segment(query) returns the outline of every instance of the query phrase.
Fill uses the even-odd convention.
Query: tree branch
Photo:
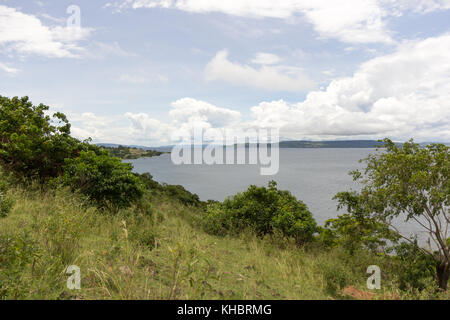
[[[389,227],[390,227],[402,238],[415,245],[417,243],[404,236],[400,233],[396,227],[395,227],[390,223],[388,223]],[[417,247],[424,253],[431,256],[435,261],[436,259],[436,258],[434,254],[433,254],[431,250],[429,251],[419,246]]]

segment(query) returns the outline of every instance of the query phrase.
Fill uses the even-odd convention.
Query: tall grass
[[[351,298],[341,290],[348,285],[365,292],[366,272],[367,265],[378,264],[384,269],[389,267],[384,259],[358,252],[351,257],[341,249],[327,250],[319,246],[299,247],[290,241],[275,235],[261,239],[249,231],[237,236],[216,237],[205,233],[196,224],[199,208],[185,206],[168,198],[154,196],[147,204],[147,209],[142,211],[142,206],[120,211],[114,215],[98,210],[78,196],[63,189],[45,193],[16,188],[8,190],[8,195],[15,201],[12,210],[6,217],[0,218],[0,298],[13,299],[288,299],[340,299]],[[374,292],[373,299],[410,298],[450,298],[446,294],[437,295],[434,291],[408,292],[397,290],[395,275],[383,275],[382,291]],[[67,278],[66,269],[69,265],[78,265],[81,271],[81,290],[69,290],[66,285]]]

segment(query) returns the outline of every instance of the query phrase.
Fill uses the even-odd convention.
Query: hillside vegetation
[[[159,156],[165,153],[163,152],[162,152],[154,150],[146,150],[138,148],[132,147],[123,146],[119,145],[118,147],[102,147],[104,148],[110,152],[111,156],[117,157],[123,159],[136,159],[140,158],[149,157]]]
[[[28,186],[27,190],[20,188],[11,188],[8,194],[15,203],[8,216],[0,219],[0,255],[1,259],[0,286],[0,297],[11,299],[292,299],[343,299],[360,298],[383,299],[439,298],[448,299],[448,295],[434,291],[432,277],[426,280],[427,288],[420,291],[412,289],[400,290],[401,266],[383,257],[360,251],[351,255],[342,248],[325,249],[319,243],[308,246],[298,247],[295,242],[278,235],[259,237],[249,230],[238,235],[216,236],[204,232],[199,226],[198,218],[202,216],[202,209],[194,206],[186,206],[174,198],[163,195],[152,196],[150,207],[143,213],[135,206],[112,215],[88,204],[85,199],[64,188],[45,193]],[[377,264],[384,270],[381,290],[370,291],[366,289],[367,265]],[[78,265],[81,271],[81,290],[67,290],[66,283],[69,276],[64,272],[68,265]]]
[[[70,125],[64,115],[46,116],[47,106],[33,106],[26,98],[0,98],[0,161],[2,168],[0,175],[0,299],[450,299],[449,292],[444,289],[446,266],[445,246],[428,254],[415,242],[399,241],[400,235],[389,228],[387,217],[392,212],[380,209],[394,207],[398,198],[407,210],[411,200],[415,210],[412,214],[422,214],[414,199],[404,200],[401,195],[407,186],[394,186],[384,198],[379,198],[379,183],[368,184],[363,193],[343,192],[336,196],[339,204],[347,208],[349,213],[328,221],[324,227],[318,226],[306,205],[287,191],[279,190],[273,181],[266,187],[250,186],[248,190],[222,202],[203,202],[182,187],[156,183],[150,174],[134,174],[131,166],[110,155],[108,151],[70,136]],[[397,164],[404,158],[402,173],[407,173],[409,184],[416,183],[409,194],[421,185],[430,187],[434,196],[429,206],[437,218],[439,206],[448,206],[448,150],[441,146],[434,146],[422,151],[411,142],[401,149],[386,141],[389,160]],[[381,268],[381,290],[367,290],[367,268],[372,264]],[[81,290],[68,290],[66,269],[73,265],[79,266],[81,274]],[[418,164],[416,156],[421,158],[419,169],[430,171],[431,182],[407,163]],[[392,186],[388,180],[396,174],[383,167],[385,188]],[[369,159],[368,168],[377,169],[377,157]],[[390,161],[381,161],[386,167]]]

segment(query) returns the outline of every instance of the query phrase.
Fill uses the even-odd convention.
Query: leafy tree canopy
[[[49,107],[42,104],[36,106],[31,103],[27,97],[19,98],[15,97],[11,99],[0,96],[0,163],[7,173],[12,173],[17,177],[24,179],[37,179],[43,184],[49,181],[61,181],[75,190],[79,190],[100,206],[116,209],[130,206],[136,200],[142,196],[144,187],[142,181],[133,173],[131,164],[122,163],[120,159],[112,157],[107,151],[86,141],[80,141],[70,136],[70,124],[65,115],[58,112],[51,117],[47,114]]]
[[[72,159],[69,158],[65,160],[64,171],[62,178],[63,183],[72,187],[73,190],[79,190],[102,207],[107,207],[113,210],[130,206],[143,195],[145,187],[140,178],[132,173],[132,165],[128,163],[122,163],[120,159],[110,156],[107,150],[103,150],[99,152],[89,151],[81,151],[80,156]]]
[[[271,234],[277,231],[286,236],[293,237],[300,243],[308,241],[312,239],[314,234],[318,229],[317,225],[306,205],[301,201],[297,200],[290,192],[286,191],[278,190],[276,182],[271,181],[268,187],[258,187],[253,185],[246,191],[238,194],[231,198],[226,199],[223,203],[211,203],[208,208],[205,218],[206,229],[214,233],[224,233],[224,229],[235,232],[251,226],[259,235]]]
[[[439,287],[446,290],[450,272],[450,256],[449,235],[450,215],[449,211],[450,199],[450,166],[449,147],[442,144],[432,144],[422,148],[411,140],[400,146],[388,139],[384,139],[385,151],[369,155],[364,161],[367,167],[362,171],[357,170],[352,173],[355,180],[360,182],[363,186],[360,192],[356,193],[343,192],[336,195],[341,206],[346,206],[351,214],[358,219],[373,219],[387,226],[399,236],[409,243],[414,243],[414,240],[398,231],[392,223],[393,218],[404,217],[407,222],[415,224],[428,233],[431,244],[428,248],[420,247],[421,252],[433,258],[436,263],[436,273]]]
[[[35,106],[29,101],[28,97],[19,98],[15,97],[11,99],[0,96],[0,164],[9,172],[13,172],[17,177],[32,178],[39,178],[42,182],[61,174],[65,158],[76,157],[80,150],[87,147],[74,138],[70,137],[70,125],[65,115],[58,112],[51,117],[45,113],[50,108],[42,104]]]

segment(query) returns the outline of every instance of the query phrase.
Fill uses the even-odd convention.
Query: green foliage
[[[24,298],[28,292],[28,287],[29,283],[24,279],[24,274],[26,274],[26,270],[39,254],[34,242],[28,233],[24,232],[14,237],[0,236],[0,299],[8,298],[13,299],[17,299]]]
[[[144,186],[139,178],[131,172],[133,165],[126,163],[122,163],[120,159],[111,157],[106,151],[101,150],[96,153],[93,151],[82,151],[79,157],[72,159],[66,159],[64,167],[64,174],[62,177],[63,184],[70,186],[73,190],[80,190],[82,194],[86,195],[100,207],[106,207],[115,210],[128,207],[143,196]]]
[[[412,288],[414,289],[423,290],[428,286],[429,280],[434,278],[435,274],[436,261],[418,248],[417,241],[413,243],[402,243],[392,248],[395,252],[395,254],[392,258],[397,264],[397,273],[399,276],[399,285],[400,289],[404,290]]]
[[[26,96],[20,99],[16,97],[11,99],[0,96],[0,138],[2,142],[0,146],[0,163],[4,168],[6,172],[11,172],[20,178],[37,178],[42,183],[49,181],[55,182],[60,179],[54,179],[62,176],[61,180],[65,185],[69,185],[73,191],[79,190],[101,207],[108,207],[114,210],[130,206],[143,195],[143,186],[139,179],[131,173],[132,168],[131,164],[123,164],[119,159],[111,157],[108,152],[88,143],[88,141],[82,142],[70,136],[70,125],[65,115],[61,113],[55,113],[51,119],[47,114],[49,107],[41,104],[35,107]],[[11,206],[11,202],[0,194],[0,215],[5,215]]]
[[[221,202],[208,202],[206,212],[201,217],[199,221],[202,227],[207,233],[215,235],[224,236],[230,233],[238,233],[243,230],[244,225],[238,226],[240,222],[235,219],[231,211],[225,209]]]
[[[7,172],[13,172],[17,177],[32,178],[38,178],[41,182],[61,174],[65,158],[76,156],[82,147],[81,143],[70,136],[70,125],[65,115],[61,113],[55,113],[51,119],[46,113],[50,107],[41,104],[34,107],[27,97],[19,98],[15,97],[11,99],[0,96],[0,163]]]
[[[156,181],[154,181],[152,175],[149,173],[144,173],[142,174],[136,174],[148,190],[154,195],[164,195],[170,198],[180,202],[184,205],[189,206],[194,206],[199,207],[203,205],[202,201],[200,201],[198,195],[192,193],[186,190],[183,186],[179,185],[174,185],[160,184]]]
[[[312,240],[314,233],[318,231],[318,227],[310,212],[304,203],[298,200],[287,191],[282,191],[277,189],[276,183],[273,181],[269,183],[268,188],[264,187],[251,186],[247,191],[240,193],[231,198],[226,199],[222,204],[218,203],[213,203],[209,205],[203,218],[202,223],[206,231],[215,234],[238,233],[247,228],[253,229],[258,235],[273,234],[275,230],[279,231],[285,236],[295,238],[298,243],[306,242]]]
[[[52,256],[58,257],[62,265],[68,265],[74,262],[78,241],[81,236],[82,231],[82,227],[80,223],[81,216],[69,216],[58,211],[54,211],[47,216],[42,225],[47,235],[47,240],[46,245]]]
[[[123,159],[136,159],[146,157],[150,157],[159,156],[163,154],[165,152],[161,152],[153,150],[146,150],[137,148],[122,146],[118,146],[117,148],[113,147],[103,147],[110,152],[111,156],[117,157]]]
[[[179,185],[168,185],[164,184],[163,186],[163,190],[165,194],[172,198],[176,199],[185,205],[199,206],[202,203],[199,199],[198,195],[192,193],[186,190],[183,186]]]
[[[328,219],[325,223],[325,227],[321,233],[321,237],[325,244],[332,246],[342,246],[351,253],[359,249],[368,249],[375,253],[376,251],[384,250],[388,243],[398,241],[398,237],[397,233],[390,230],[387,224],[364,213],[364,205],[361,201],[361,198],[354,192],[339,192],[333,199],[339,200],[338,209],[342,209],[345,205],[348,213],[340,215],[336,218],[332,219]]]
[[[442,144],[432,144],[423,148],[412,141],[405,143],[400,147],[388,139],[384,139],[386,146],[386,152],[374,154],[363,160],[368,165],[363,173],[359,171],[352,172],[354,179],[363,183],[364,187],[360,194],[364,201],[366,211],[385,217],[394,217],[406,212],[408,220],[425,215],[429,216],[448,215],[448,208],[450,204],[450,164],[449,147]]]
[[[130,239],[137,242],[144,247],[150,250],[154,248],[156,241],[156,237],[154,231],[148,229],[142,228],[134,228],[130,234]]]
[[[322,263],[320,266],[320,270],[322,274],[323,278],[325,282],[325,287],[328,293],[334,296],[338,296],[341,289],[342,289],[351,282],[352,275],[351,274],[348,267],[345,266],[341,263],[334,263],[330,264],[326,263]]]
[[[12,299],[168,299],[228,299],[317,299],[344,298],[342,288],[350,286],[366,291],[367,266],[373,264],[380,266],[382,273],[382,290],[374,292],[374,299],[417,298],[449,299],[449,293],[435,291],[435,287],[424,279],[425,289],[420,292],[416,290],[399,291],[397,285],[403,262],[394,263],[390,256],[376,256],[365,250],[358,250],[352,255],[338,247],[325,251],[318,241],[299,247],[288,238],[284,247],[280,247],[270,235],[259,237],[250,232],[243,232],[237,237],[219,237],[207,234],[189,220],[194,216],[203,216],[201,208],[183,206],[162,194],[151,197],[153,214],[145,214],[136,206],[121,210],[115,215],[105,215],[77,195],[64,188],[50,191],[30,190],[20,186],[8,191],[16,203],[13,212],[5,218],[0,219],[0,281],[1,298]],[[68,264],[75,264],[81,268],[81,290],[67,290],[66,283],[68,276],[65,272]],[[151,200],[143,198],[144,202]]]
[[[146,189],[156,191],[156,190],[160,190],[164,189],[162,187],[157,181],[153,180],[153,176],[150,173],[146,172],[147,173],[139,174],[135,174],[136,176],[140,178],[143,184],[145,185]]]
[[[1,179],[4,177],[0,176],[0,187],[0,218],[5,217],[8,215],[12,208],[14,204],[14,200],[7,194],[8,190],[8,185],[5,180]]]
[[[437,247],[437,254],[425,248],[417,249],[435,260],[439,267],[437,271],[438,284],[442,289],[446,290],[450,271],[450,247],[443,236],[450,222],[449,210],[450,202],[450,166],[449,147],[442,144],[433,144],[423,147],[411,141],[407,142],[400,146],[388,139],[384,139],[386,150],[381,153],[372,154],[363,160],[366,164],[365,170],[352,172],[354,179],[364,185],[359,193],[346,192],[337,194],[340,206],[347,206],[351,215],[339,222],[348,227],[358,221],[367,221],[372,223],[365,227],[370,234],[374,227],[390,228],[401,237],[407,241],[412,242],[408,237],[400,234],[391,223],[392,219],[403,215],[406,220],[420,225],[429,235]],[[374,232],[375,239],[385,237],[386,231],[379,234]],[[349,234],[357,241],[361,240],[361,232],[354,235]],[[340,225],[335,222],[335,226],[338,231]],[[415,249],[412,253],[418,253]]]

